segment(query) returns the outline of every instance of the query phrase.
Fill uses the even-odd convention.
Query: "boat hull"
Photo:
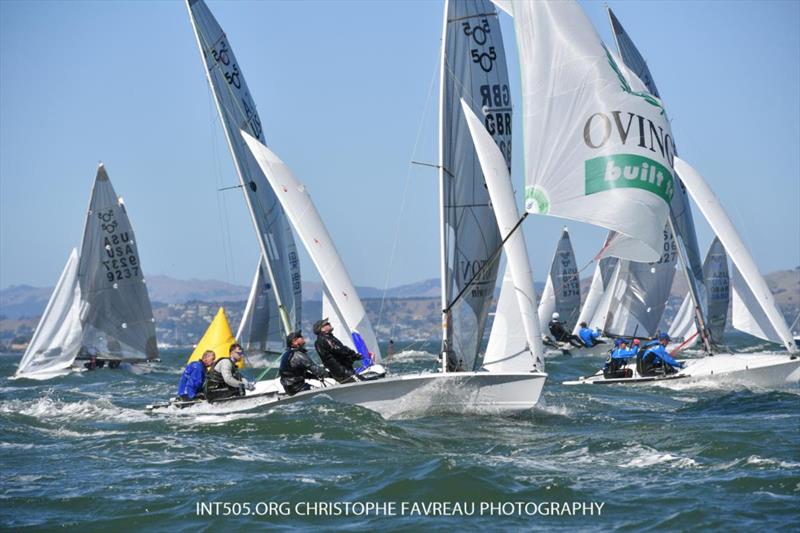
[[[337,402],[359,405],[374,411],[388,418],[400,415],[425,414],[434,412],[512,414],[528,410],[534,407],[538,401],[547,375],[543,373],[516,373],[461,372],[457,373],[431,373],[395,376],[349,384],[333,384],[326,386],[312,380],[308,381],[317,388],[290,396],[285,395],[277,379],[256,383],[256,390],[248,393],[245,397],[211,403],[203,402],[186,402],[182,405],[174,404],[158,404],[147,408],[199,406],[216,411],[236,411],[296,403],[319,397],[325,397]]]
[[[563,382],[564,385],[586,385],[590,384],[611,385],[615,384],[646,385],[658,384],[662,382],[709,382],[709,381],[767,388],[778,388],[797,385],[800,381],[800,357],[789,355],[755,353],[751,354],[720,354],[694,359],[684,360],[686,367],[677,373],[665,376],[639,376],[635,371],[632,378],[605,379],[601,372],[591,376]]]

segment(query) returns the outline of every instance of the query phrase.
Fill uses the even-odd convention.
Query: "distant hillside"
[[[193,301],[204,302],[245,302],[250,288],[215,280],[180,280],[166,276],[153,275],[146,279],[152,301],[164,304],[182,304]],[[0,316],[7,319],[36,318],[43,312],[52,289],[19,285],[0,290]],[[793,270],[779,271],[764,276],[789,324],[800,312],[800,267]],[[419,282],[386,289],[386,299],[439,299],[440,284],[438,279],[427,279]],[[320,302],[322,297],[322,287],[320,282],[303,282],[304,301]],[[671,297],[678,306],[687,292],[685,278],[680,272],[676,272]],[[372,287],[356,287],[363,300],[379,300],[383,298],[384,290]],[[587,294],[591,279],[587,277],[581,281],[583,296]],[[537,281],[536,288],[541,293],[544,284]]]

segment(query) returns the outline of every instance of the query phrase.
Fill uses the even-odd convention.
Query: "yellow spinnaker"
[[[224,357],[228,357],[230,346],[236,342],[224,311],[224,307],[220,307],[215,317],[212,321],[197,345],[187,362],[188,363],[201,359],[203,353],[208,350],[214,351],[217,359]],[[240,368],[244,368],[244,357],[236,364]]]

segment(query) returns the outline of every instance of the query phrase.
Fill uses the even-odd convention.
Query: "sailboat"
[[[570,349],[576,348],[567,343],[562,343],[555,340],[550,336],[549,327],[549,322],[553,319],[554,313],[558,313],[560,321],[563,325],[565,330],[570,331],[577,327],[581,305],[580,279],[576,259],[567,228],[565,227],[558,242],[538,308],[538,317],[545,344],[559,353],[570,354]]]
[[[73,249],[17,370],[14,378],[46,379],[68,373],[77,361],[89,360],[89,367],[108,365],[116,368],[121,362],[141,362],[158,358],[154,319],[134,234],[123,200],[116,195],[104,166],[100,164],[95,178],[86,219],[80,253]]]
[[[719,347],[723,345],[723,336],[728,314],[731,291],[727,255],[719,238],[715,237],[708,251],[703,267],[707,314],[706,325],[712,347]],[[687,293],[669,329],[669,336],[675,344],[672,348],[681,350],[690,348],[697,345],[699,333],[695,323],[691,295]]]
[[[625,261],[646,262],[658,259],[659,239],[654,230],[664,228],[665,217],[673,234],[678,235],[677,252],[689,284],[696,326],[708,351],[710,346],[705,318],[707,314],[701,294],[702,268],[696,268],[686,245],[695,233],[680,230],[673,201],[684,189],[692,197],[728,252],[734,265],[733,287],[734,303],[738,297],[743,304],[738,307],[752,329],[759,331],[762,337],[782,342],[789,352],[796,351],[787,327],[775,305],[774,299],[732,224],[712,192],[698,172],[676,155],[663,103],[645,83],[652,80],[647,69],[635,71],[625,63],[619,63],[605,47],[578,6],[571,3],[512,4],[523,63],[523,85],[531,88],[534,75],[542,83],[548,75],[542,67],[551,69],[549,89],[557,85],[555,95],[541,95],[534,89],[524,96],[526,108],[535,111],[525,116],[526,136],[526,154],[538,156],[536,165],[526,180],[530,211],[573,218],[609,227],[623,237],[622,244],[612,242],[613,255],[619,259],[611,277],[611,287],[625,271]],[[800,380],[800,362],[795,355],[753,354],[718,354],[686,361],[684,369],[670,376],[638,376],[635,372],[632,378],[604,379],[601,373],[564,384],[613,383],[650,383],[665,379],[728,379],[760,385],[780,385]],[[547,130],[546,117],[560,107],[567,118],[582,119],[575,109],[584,111],[583,146],[586,175],[574,171],[575,184],[563,192],[551,177],[561,161],[557,154],[542,153],[550,147],[535,144]],[[584,205],[589,196],[611,190],[626,189],[641,188],[664,200],[669,209],[666,217],[644,216],[641,210],[634,211],[631,221],[625,215],[610,221],[602,206],[579,214],[572,206]],[[583,109],[580,99],[587,83],[578,77],[580,64],[597,76],[591,80],[604,79],[599,67],[605,67],[606,82],[618,81],[618,87],[633,100],[606,107],[625,110],[612,112],[613,119],[587,106]],[[649,131],[640,131],[639,144],[626,143],[630,133],[618,129],[619,149],[628,153],[589,159],[592,149],[606,149],[617,140],[610,134],[615,125],[621,126],[623,116],[637,117],[640,125],[649,124]],[[566,33],[571,37],[569,51],[560,50],[559,65],[549,65],[547,55],[540,52],[556,46]],[[611,13],[616,35],[625,37],[621,53],[632,44]],[[585,178],[584,199],[575,198],[576,184]],[[607,290],[602,300],[618,299],[625,291]],[[571,109],[564,110],[562,99],[574,97]],[[634,104],[643,102],[652,107],[637,108]],[[572,59],[571,68],[560,69]],[[660,161],[652,161],[653,155],[660,156]],[[600,301],[598,309],[609,304]],[[533,50],[539,50],[538,58],[534,57]],[[568,174],[568,166],[560,174]]]
[[[466,299],[458,301],[449,291],[448,307],[464,304],[456,313],[470,326],[455,326],[458,336],[454,339],[446,335],[446,346],[457,346],[445,351],[444,366],[464,370],[386,377],[382,379],[338,385],[308,379],[313,389],[287,398],[277,380],[259,381],[234,408],[238,409],[299,401],[323,394],[340,402],[357,404],[385,414],[421,410],[515,412],[532,408],[538,401],[546,376],[541,355],[541,340],[535,316],[530,269],[526,283],[520,261],[509,261],[515,276],[514,285],[524,286],[527,316],[523,322],[528,331],[526,345],[500,368],[491,368],[492,358],[481,361],[478,350],[495,281],[496,267],[490,261],[493,248],[482,243],[478,232],[496,233],[491,242],[501,243],[500,234],[479,174],[474,173],[478,163],[472,146],[464,142],[467,130],[458,99],[466,95],[497,138],[493,146],[510,154],[510,97],[497,13],[489,2],[446,2],[442,56],[442,153],[454,154],[441,166],[451,176],[458,176],[469,190],[459,192],[442,183],[443,221],[448,207],[461,212],[452,224],[464,228],[443,230],[442,240],[453,244],[450,255],[445,283],[456,283],[452,276],[461,272],[460,297],[470,289]],[[333,243],[306,190],[286,166],[264,143],[260,130],[253,131],[251,122],[242,120],[240,143],[250,149],[244,160],[255,163],[249,170],[267,182],[300,236],[324,282],[325,305],[358,351],[365,350],[380,362],[380,353],[372,328]],[[209,66],[210,78],[217,69],[232,73],[233,57],[224,34],[215,26],[214,48],[203,48],[205,57],[225,64]],[[194,21],[202,13],[201,28],[208,28],[213,19],[201,0],[188,0]],[[477,284],[467,276],[480,270],[487,261],[494,273],[483,274]],[[469,204],[483,204],[483,213],[464,215]],[[240,88],[245,88],[240,69],[234,68]],[[229,144],[238,146],[240,142],[228,132]],[[483,222],[476,225],[465,220],[479,216]],[[147,406],[151,409],[178,405],[170,403]],[[520,255],[519,239],[515,237],[516,257]],[[222,61],[221,46],[226,54],[227,63]],[[468,329],[480,325],[480,332]],[[493,105],[483,106],[486,99]],[[501,164],[507,170],[508,160]]]
[[[287,334],[300,329],[302,296],[299,259],[290,226],[272,188],[245,143],[240,131],[245,130],[261,142],[265,142],[262,124],[242,72],[227,37],[203,0],[187,0],[188,11],[211,91],[216,103],[249,212],[255,228],[260,250],[260,259],[248,300],[248,307],[238,332],[246,334],[257,330],[258,334],[246,338],[249,347],[267,348],[283,347],[283,340]]]

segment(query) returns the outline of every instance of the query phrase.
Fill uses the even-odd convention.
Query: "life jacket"
[[[226,389],[233,389],[238,391],[238,388],[228,386],[221,372],[216,369],[217,365],[222,361],[226,359],[230,359],[230,357],[222,357],[216,361],[212,368],[207,372],[205,385],[206,393]],[[232,365],[232,369],[231,373],[234,378],[241,381],[241,375],[236,364],[231,361]]]

